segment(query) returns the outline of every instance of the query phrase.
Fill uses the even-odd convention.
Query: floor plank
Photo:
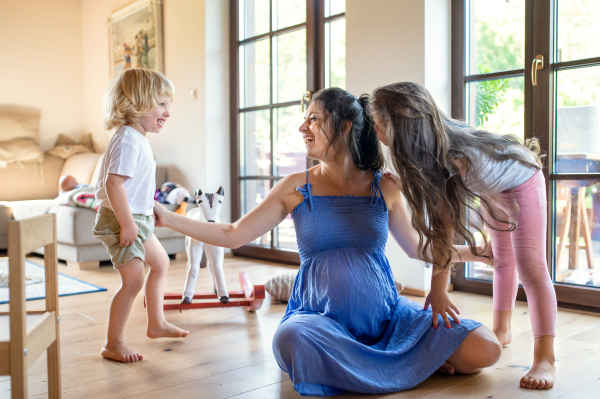
[[[250,313],[241,308],[188,310],[166,312],[168,321],[190,330],[190,336],[183,340],[169,339],[152,340],[145,336],[146,318],[142,294],[138,295],[128,322],[125,338],[127,343],[145,355],[145,360],[136,363],[122,364],[100,358],[99,351],[105,337],[109,302],[120,284],[118,274],[108,265],[96,270],[72,270],[61,264],[59,272],[105,287],[108,291],[60,298],[63,398],[298,398],[287,375],[281,371],[273,357],[271,345],[273,335],[287,306],[268,297],[259,311]],[[527,303],[517,301],[513,318],[513,342],[505,348],[498,364],[477,374],[448,376],[435,374],[411,390],[385,395],[362,395],[349,392],[341,394],[339,398],[539,398],[597,398],[600,385],[600,317],[588,313],[560,310],[557,319],[557,382],[553,390],[540,392],[518,388],[518,381],[532,362],[533,341]],[[229,289],[238,290],[238,271],[247,271],[254,283],[261,284],[282,271],[295,269],[289,266],[228,256],[225,261],[225,274]],[[492,298],[453,291],[450,296],[463,315],[492,327]],[[42,355],[29,370],[30,398],[47,398],[46,356]],[[186,260],[172,260],[166,287],[167,292],[181,292],[185,279]],[[211,291],[212,284],[208,270],[203,268],[198,279],[197,291]],[[0,376],[0,399],[10,398],[10,378]],[[28,309],[42,309],[44,301],[29,301]],[[409,297],[422,304],[425,298]],[[33,257],[32,261],[42,264],[42,259]],[[7,305],[0,305],[0,311],[7,311]]]

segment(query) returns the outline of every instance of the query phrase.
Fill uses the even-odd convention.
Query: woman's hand
[[[431,304],[432,309],[433,323],[434,330],[438,328],[438,314],[441,315],[447,328],[451,328],[451,326],[448,315],[459,325],[460,321],[456,314],[460,314],[460,313],[454,304],[450,300],[448,293],[444,290],[434,290],[432,289],[427,297],[424,305],[424,309],[428,309]]]
[[[166,209],[163,205],[156,201],[154,201],[154,212],[155,226],[158,227],[167,227],[168,223],[167,222],[168,216],[171,212]]]
[[[121,226],[120,233],[120,246],[122,247],[131,246],[136,239],[138,234],[138,226],[134,223]]]

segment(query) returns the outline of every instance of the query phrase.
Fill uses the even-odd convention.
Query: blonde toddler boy
[[[100,239],[109,253],[114,267],[120,275],[122,284],[113,296],[110,306],[106,340],[101,350],[102,357],[124,362],[142,361],[143,355],[124,344],[124,330],[134,300],[144,285],[144,261],[150,266],[145,281],[145,291],[148,321],[147,336],[151,338],[168,337],[185,337],[190,333],[167,322],[163,310],[164,289],[169,261],[169,257],[154,234],[154,223],[153,216],[156,166],[146,133],[159,133],[170,116],[169,108],[174,92],[173,84],[160,73],[142,69],[130,69],[123,72],[108,91],[105,98],[105,128],[116,131],[105,152],[96,189],[96,197],[100,206],[96,218],[96,224],[93,231],[94,237]]]

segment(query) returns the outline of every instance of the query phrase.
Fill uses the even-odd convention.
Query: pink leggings
[[[492,242],[493,257],[497,265],[493,274],[493,309],[500,311],[513,310],[515,304],[519,275],[527,297],[534,338],[545,336],[555,336],[555,330],[557,307],[556,295],[548,271],[546,256],[547,207],[545,181],[542,172],[538,170],[530,179],[516,188],[499,193],[501,205],[495,207],[497,215],[501,220],[508,220],[510,212],[510,204],[516,202],[521,210],[511,220],[517,223],[517,228],[511,232],[488,229]],[[493,220],[484,207],[484,217],[488,224],[505,231],[510,225]]]

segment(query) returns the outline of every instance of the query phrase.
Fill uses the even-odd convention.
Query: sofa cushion
[[[91,153],[81,153],[69,157],[65,162],[60,175],[72,175],[76,179],[78,183],[91,184],[93,174],[99,161],[102,157],[103,154]]]
[[[20,220],[45,214],[52,208],[55,204],[54,200],[30,200],[28,201],[15,201],[9,203],[13,210],[13,218],[16,220]]]
[[[13,211],[10,203],[0,202],[0,235],[7,235],[7,222],[13,219]],[[2,248],[1,245],[0,248]]]
[[[58,185],[61,170],[64,164],[64,160],[51,156],[46,156],[42,164],[35,164],[25,163],[21,165],[14,163],[10,164],[4,169],[0,168],[0,179],[3,189],[0,190],[0,201],[12,201],[46,199],[52,199],[57,197],[59,192]]]
[[[92,136],[90,132],[81,139],[79,143],[77,143],[70,138],[60,133],[54,147],[47,151],[46,150],[46,154],[52,155],[63,159],[67,159],[72,156],[79,153],[93,153],[94,151]]]
[[[9,141],[0,141],[0,168],[6,168],[8,164],[19,162],[42,163],[44,159],[44,155],[37,143],[30,139],[14,139]]]
[[[103,154],[99,157],[94,170],[92,174],[91,179],[89,184],[95,187],[97,184],[102,164],[103,158]]]
[[[57,226],[57,242],[72,245],[81,245],[96,244],[100,242],[93,238],[92,230],[95,224],[96,212],[90,209],[73,207],[60,205],[56,205],[50,208],[50,212],[56,214]]]
[[[66,206],[60,205],[50,207],[50,212],[57,214],[57,242],[77,246],[82,245],[99,244],[101,242],[93,237],[92,230],[95,224],[96,212],[90,209]],[[154,232],[158,239],[173,237],[182,237],[181,234],[167,228],[156,228]]]

